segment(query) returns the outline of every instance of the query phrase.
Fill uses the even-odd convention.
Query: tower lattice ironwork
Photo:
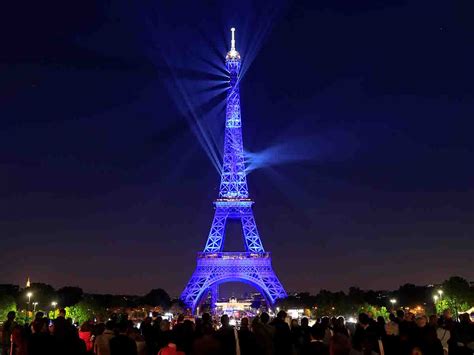
[[[243,146],[239,86],[239,77],[241,62],[240,56],[235,47],[235,29],[232,28],[231,48],[226,57],[226,67],[229,73],[230,81],[227,97],[223,162],[221,173],[221,179],[219,197],[214,203],[215,207],[215,213],[209,235],[203,252],[197,254],[197,266],[181,297],[187,306],[194,312],[201,299],[210,292],[212,304],[216,302],[219,284],[234,281],[243,282],[251,285],[258,289],[265,298],[268,304],[273,305],[277,299],[286,297],[287,295],[281,283],[273,271],[270,253],[265,251],[258,232],[252,208],[253,202],[249,197],[246,175],[245,160]],[[240,220],[246,249],[244,252],[223,252],[225,236],[226,222],[231,219]]]

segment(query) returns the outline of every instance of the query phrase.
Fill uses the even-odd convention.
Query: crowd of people
[[[221,316],[219,325],[207,312],[192,321],[179,314],[174,325],[156,314],[143,320],[139,328],[125,316],[114,317],[105,323],[86,322],[79,326],[73,324],[71,319],[67,318],[65,311],[61,310],[57,318],[51,321],[41,312],[37,313],[33,321],[26,326],[17,325],[14,312],[9,313],[2,330],[2,355],[84,355],[88,354],[105,355],[285,355],[353,355],[359,354],[404,355],[456,355],[473,354],[474,344],[474,324],[466,313],[455,320],[447,310],[442,316],[419,316],[400,310],[390,316],[387,322],[382,316],[374,320],[370,314],[360,313],[357,324],[346,323],[343,317],[323,317],[310,327],[308,318],[288,321],[287,314],[281,310],[273,320],[265,312],[251,319],[243,317],[238,328],[231,325],[228,315]]]

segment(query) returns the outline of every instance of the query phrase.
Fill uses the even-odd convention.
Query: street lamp
[[[34,305],[33,312],[34,313],[35,313],[36,307],[38,304],[38,302],[33,302],[33,307]]]
[[[435,294],[433,297],[434,303],[434,314],[437,314],[437,309],[436,304],[440,298],[441,297]]]
[[[54,313],[56,309],[57,303],[56,301],[52,301],[51,304],[51,311],[53,315],[51,316],[54,316]]]
[[[390,300],[391,305],[392,303],[392,307],[396,304],[397,300],[393,298],[391,299]]]
[[[28,297],[28,301],[27,305],[28,303],[27,311],[29,311],[31,300],[31,298],[33,294],[32,292],[29,292],[25,295]]]
[[[439,297],[442,297],[443,292],[444,291],[440,289],[440,290],[437,291],[439,295]]]

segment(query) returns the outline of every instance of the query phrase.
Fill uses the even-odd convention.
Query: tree
[[[155,307],[160,307],[165,309],[169,308],[171,304],[171,300],[170,297],[166,291],[160,288],[158,289],[153,289],[147,294],[143,297],[143,302],[148,305]]]
[[[0,294],[4,295],[8,295],[12,296],[16,299],[19,295],[20,292],[19,287],[18,285],[10,284],[0,284]]]
[[[449,301],[446,297],[443,297],[435,302],[436,313],[438,314],[442,314],[446,309],[450,309],[453,313],[454,311],[454,309],[452,309],[451,304],[453,302]]]
[[[443,283],[443,297],[437,304],[437,311],[439,307],[444,307],[448,308],[453,312],[456,317],[461,312],[466,310],[470,308],[469,306],[472,304],[474,297],[468,281],[461,277],[457,276],[451,277]]]
[[[186,308],[186,306],[184,302],[180,299],[177,299],[172,301],[170,309],[170,312],[174,314],[183,314]]]
[[[0,295],[0,321],[2,321],[6,320],[8,312],[13,311],[17,312],[17,307],[16,302],[14,297],[10,295],[9,295],[4,294]]]
[[[418,305],[421,305],[427,301],[427,288],[423,286],[415,286],[417,285],[407,283],[402,286],[400,286],[399,290],[395,294],[397,299],[400,306],[405,306],[414,307]]]
[[[83,296],[83,291],[81,288],[77,287],[66,286],[61,288],[57,290],[58,299],[57,301],[60,307],[69,307],[74,305],[80,302]]]
[[[358,313],[362,313],[371,314],[373,319],[377,319],[377,317],[381,316],[385,319],[387,320],[389,316],[389,313],[385,306],[380,307],[376,307],[372,305],[370,305],[366,303],[359,308]]]
[[[360,306],[361,305],[364,303],[365,296],[365,292],[363,291],[358,287],[353,286],[349,288],[348,298],[350,302],[354,305]]]
[[[85,298],[78,303],[73,306],[67,307],[65,308],[67,317],[72,319],[76,323],[82,324],[83,322],[97,318],[101,319],[105,317],[106,313],[105,309],[101,308],[92,298]]]
[[[461,303],[468,302],[472,301],[473,297],[471,291],[470,286],[468,281],[458,276],[451,277],[443,283],[443,289],[446,295]]]
[[[43,283],[32,283],[30,287],[23,290],[22,295],[22,302],[27,299],[27,293],[32,292],[31,302],[37,302],[38,304],[35,310],[49,310],[51,306],[51,302],[57,301],[57,294],[55,290],[51,285]]]

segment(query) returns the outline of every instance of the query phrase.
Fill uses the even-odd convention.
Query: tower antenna
[[[233,26],[231,29],[231,51],[236,51],[235,44],[235,29]]]

